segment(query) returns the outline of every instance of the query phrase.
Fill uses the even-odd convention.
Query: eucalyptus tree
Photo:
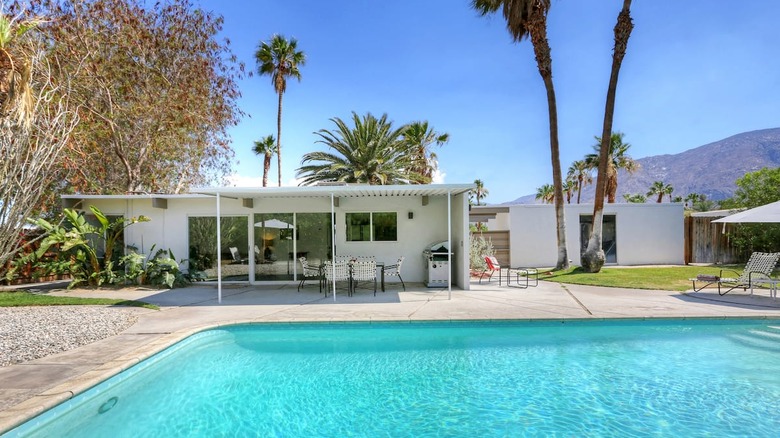
[[[471,4],[473,9],[483,16],[495,13],[500,9],[507,24],[507,29],[515,42],[519,42],[527,37],[531,39],[539,72],[543,80],[547,95],[550,138],[550,145],[556,220],[558,254],[556,269],[563,269],[569,266],[566,242],[563,195],[563,181],[560,162],[557,107],[552,72],[551,52],[547,37],[547,17],[551,4],[551,0],[472,0]]]
[[[555,192],[554,187],[550,184],[545,184],[537,188],[537,192],[535,198],[536,200],[540,200],[544,203],[553,203],[555,196]]]
[[[668,195],[671,201],[673,190],[673,186],[667,184],[662,181],[656,181],[651,184],[646,196],[657,196],[657,203],[661,203],[663,199],[664,195]]]
[[[421,183],[427,184],[432,182],[433,173],[438,169],[438,164],[437,155],[431,151],[433,146],[441,146],[445,144],[449,141],[449,133],[439,133],[429,126],[428,121],[416,121],[407,125],[403,135],[404,140],[407,144],[411,160],[411,167],[409,170],[422,176]]]
[[[352,127],[338,117],[330,119],[336,126],[335,130],[323,129],[314,133],[320,138],[317,142],[327,146],[329,151],[317,151],[304,154],[296,176],[302,179],[300,185],[311,185],[322,182],[366,183],[376,185],[419,183],[425,177],[410,171],[412,164],[404,136],[406,125],[395,129],[385,114],[378,118],[369,113],[362,117],[352,112]]]
[[[593,181],[591,173],[592,169],[585,160],[575,160],[568,169],[567,178],[576,180],[577,200],[577,204],[580,204],[582,189]]]
[[[481,179],[476,179],[474,182],[475,187],[470,194],[470,198],[473,196],[477,206],[481,206],[481,201],[487,197],[490,192],[485,188],[484,183]]]
[[[616,132],[611,134],[609,147],[607,157],[607,168],[605,180],[605,190],[601,197],[602,203],[605,196],[607,197],[609,203],[614,203],[616,198],[618,183],[618,172],[621,168],[629,173],[635,172],[639,167],[639,163],[634,160],[628,154],[631,145],[623,141],[624,133]],[[602,142],[600,137],[595,137],[597,143],[593,147],[595,153],[587,154],[584,160],[593,168],[597,167],[600,159],[600,146]],[[596,200],[599,199],[597,195]]]
[[[254,142],[253,152],[259,156],[263,156],[264,160],[262,186],[267,188],[268,176],[270,168],[272,156],[276,153],[276,147],[273,135],[269,135],[264,137],[259,141]]]
[[[633,24],[630,14],[631,0],[624,0],[614,28],[614,42],[612,64],[606,99],[603,125],[598,152],[597,178],[594,203],[593,224],[587,247],[581,258],[583,269],[587,272],[599,272],[605,261],[605,257],[602,247],[602,224],[605,192],[610,194],[608,187],[610,179],[615,182],[614,190],[616,189],[617,177],[610,174],[610,152],[613,147],[613,135],[612,130],[616,92],[619,74],[626,51],[629,38],[633,29]],[[614,191],[610,197],[614,203]]]
[[[201,185],[228,175],[233,155],[228,129],[238,122],[243,113],[236,103],[241,94],[236,81],[243,76],[243,65],[236,61],[227,41],[218,39],[223,23],[222,17],[194,6],[189,0],[167,0],[163,2],[147,2],[143,0],[32,0],[33,12],[46,16],[51,21],[45,27],[50,56],[56,57],[58,74],[69,75],[69,98],[78,105],[80,121],[64,158],[59,165],[65,190],[85,193],[180,192],[192,185]]]
[[[304,66],[306,61],[305,52],[297,50],[297,41],[294,37],[288,40],[281,35],[275,33],[268,42],[261,42],[255,54],[259,75],[270,75],[274,89],[278,96],[277,127],[277,139],[276,150],[278,166],[278,185],[282,185],[282,156],[281,135],[282,105],[283,95],[286,91],[288,78],[295,78],[300,82],[301,78],[300,67]]]

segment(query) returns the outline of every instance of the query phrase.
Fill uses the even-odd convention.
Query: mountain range
[[[617,202],[623,202],[623,194],[646,194],[653,182],[660,181],[671,185],[674,189],[672,196],[685,196],[691,193],[705,194],[707,198],[715,201],[732,197],[736,189],[736,179],[765,167],[780,167],[780,127],[746,132],[676,154],[659,155],[636,159],[640,168],[632,174],[621,170],[618,174]],[[587,186],[582,191],[582,202],[592,202],[594,196],[595,172],[592,184]],[[538,203],[533,193],[518,198],[502,205]],[[648,203],[655,198],[649,197]]]

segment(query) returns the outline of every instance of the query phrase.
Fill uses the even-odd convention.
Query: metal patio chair
[[[373,281],[374,296],[376,296],[377,283],[376,272],[377,267],[376,262],[373,258],[361,258],[351,264],[352,291],[355,292],[360,281],[364,282]]]
[[[401,276],[401,268],[404,260],[404,256],[401,256],[394,265],[388,265],[383,268],[383,290],[384,291],[385,278],[390,277],[398,277],[402,285],[404,292],[405,290],[405,284]]]
[[[300,257],[299,260],[302,268],[301,272],[302,276],[298,286],[298,292],[304,285],[306,280],[312,278],[317,278],[320,293],[322,292],[323,274],[323,267],[319,266],[311,266],[308,261],[306,257]]]

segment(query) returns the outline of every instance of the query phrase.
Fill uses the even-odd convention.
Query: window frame
[[[345,242],[398,242],[398,212],[394,211],[357,211],[353,212],[345,212]],[[376,234],[376,228],[374,220],[374,214],[381,214],[394,215],[395,238],[391,240],[387,239],[377,240]],[[369,235],[367,240],[352,239],[351,228],[352,227],[349,215],[368,215],[368,219]],[[361,224],[356,226],[366,226]]]

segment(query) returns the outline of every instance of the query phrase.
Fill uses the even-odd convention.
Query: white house
[[[141,254],[160,249],[171,249],[177,259],[186,259],[182,268],[199,272],[210,280],[247,282],[252,284],[300,281],[301,267],[298,258],[304,256],[315,265],[340,255],[374,256],[378,262],[393,264],[403,255],[402,275],[405,282],[426,282],[428,266],[422,252],[432,243],[439,242],[452,251],[448,285],[469,289],[468,250],[469,246],[468,217],[468,192],[473,186],[468,184],[400,185],[378,186],[341,184],[309,187],[247,188],[203,188],[181,195],[63,195],[64,206],[84,210],[88,215],[91,204],[110,216],[138,217],[143,214],[152,220],[127,227],[124,234],[124,245],[136,248]],[[218,221],[222,233],[216,233]]]
[[[605,252],[607,264],[624,265],[684,264],[684,208],[682,203],[622,203],[604,205],[604,212],[602,245]],[[509,230],[510,266],[546,267],[555,265],[557,260],[556,219],[553,205],[548,204],[472,207],[470,214],[472,222],[478,221],[487,222],[488,230]],[[571,263],[581,265],[580,257],[587,244],[592,224],[593,204],[566,204],[564,210],[567,250]]]

